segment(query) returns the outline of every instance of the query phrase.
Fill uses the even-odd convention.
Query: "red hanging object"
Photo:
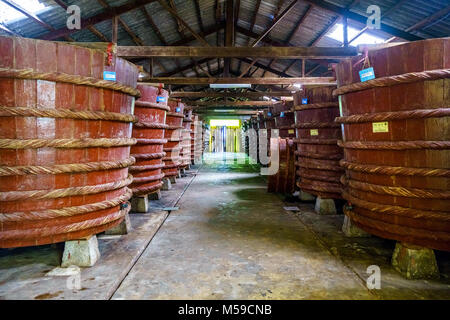
[[[107,65],[110,66],[112,65],[112,58],[113,58],[112,54],[113,46],[114,45],[112,42],[108,44],[107,51],[106,50],[107,54]]]

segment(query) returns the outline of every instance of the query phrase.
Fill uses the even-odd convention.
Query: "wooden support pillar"
[[[112,31],[111,42],[117,44],[118,38],[118,16],[114,16],[112,20]]]
[[[344,47],[348,47],[349,43],[348,38],[348,20],[345,16],[342,18],[343,22],[343,39]]]

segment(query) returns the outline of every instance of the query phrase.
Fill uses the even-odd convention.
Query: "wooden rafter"
[[[100,39],[105,42],[109,42],[108,38],[104,35],[97,29],[93,26],[89,26],[86,28],[90,31]],[[61,0],[54,0],[55,3],[65,10],[67,10],[68,7],[66,3]]]
[[[367,17],[351,11],[347,8],[342,7],[323,0],[302,0],[308,3],[319,8],[323,9],[338,15],[340,17],[344,16],[349,19],[356,21],[365,25],[367,21]],[[422,38],[410,33],[385,24],[381,22],[381,31],[383,31],[394,36],[402,38],[406,40],[413,41],[422,39]]]
[[[31,12],[17,3],[11,0],[1,0],[1,1],[17,11],[18,11],[37,23],[39,24],[48,30],[53,31],[57,30],[56,29],[52,27],[52,26],[45,22],[35,14]],[[69,41],[74,41],[72,38],[68,36],[63,36]]]
[[[125,13],[139,8],[147,4],[158,1],[156,0],[133,0],[121,6],[117,7],[113,9],[106,10],[92,17],[85,19],[81,19],[81,30],[86,28],[94,25],[101,22],[112,19],[114,16],[118,16]],[[42,36],[41,39],[48,40],[52,40],[80,31],[80,30],[76,29],[68,29],[67,26],[59,29],[52,31]]]

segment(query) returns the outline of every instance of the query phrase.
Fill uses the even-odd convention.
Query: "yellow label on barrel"
[[[388,132],[389,132],[389,129],[388,122],[373,122],[372,125],[373,133]]]
[[[318,134],[318,129],[311,129],[310,131],[310,135],[313,136],[317,136]]]
[[[293,129],[289,129],[288,132],[288,134],[294,134],[294,130]]]

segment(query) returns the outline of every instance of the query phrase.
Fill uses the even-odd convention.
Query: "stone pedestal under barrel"
[[[315,88],[305,88],[302,93],[296,94],[296,102],[302,102],[306,97],[307,101],[303,104],[298,104],[294,107],[295,111],[295,120],[296,134],[297,138],[294,140],[297,144],[297,160],[296,164],[298,168],[297,173],[299,180],[296,185],[303,191],[323,199],[340,199],[342,189],[340,178],[344,170],[340,167],[339,162],[343,157],[343,150],[337,145],[337,141],[341,138],[341,130],[339,125],[333,121],[339,114],[339,108],[337,98],[331,94],[336,87],[317,87]]]
[[[122,59],[107,55],[101,51],[62,43],[20,38],[0,37],[0,240],[0,248],[49,244],[88,237],[114,227],[121,222],[130,207],[127,203],[132,194],[128,186],[132,180],[127,168],[134,163],[134,158],[130,157],[130,146],[137,142],[132,138],[133,100],[140,94],[136,89],[138,70],[134,65]],[[103,71],[115,72],[116,81],[103,80]]]
[[[367,59],[362,60],[358,57],[341,62],[336,68],[339,87],[334,93],[340,97],[342,113],[337,122],[343,124],[344,135],[340,145],[345,149],[345,158],[340,163],[346,170],[343,182],[345,186],[343,195],[349,204],[344,211],[354,224],[369,233],[415,245],[435,249],[450,251],[450,78],[450,40],[446,38],[419,41],[368,52]],[[369,65],[373,67],[376,78],[361,83],[358,72]]]
[[[181,135],[183,127],[182,125],[184,116],[183,114],[184,108],[184,104],[177,100],[169,100],[168,105],[170,109],[166,116],[166,123],[168,126],[165,132],[165,138],[167,141],[164,145],[164,151],[166,154],[164,158],[163,157],[164,167],[163,171],[166,178],[175,177],[178,175],[178,168],[181,164],[181,159],[180,155],[181,149]]]
[[[162,179],[165,175],[162,171],[164,164],[162,159],[166,155],[162,148],[167,141],[164,137],[164,132],[167,127],[166,122],[166,113],[171,109],[167,106],[168,92],[163,89],[148,85],[138,85],[137,88],[140,92],[141,96],[135,103],[135,108],[134,113],[137,118],[137,122],[133,124],[133,137],[137,139],[137,144],[131,147],[131,154],[136,159],[136,163],[129,169],[133,176],[133,182],[131,186],[134,195],[138,196],[150,194],[158,192],[162,186]]]

